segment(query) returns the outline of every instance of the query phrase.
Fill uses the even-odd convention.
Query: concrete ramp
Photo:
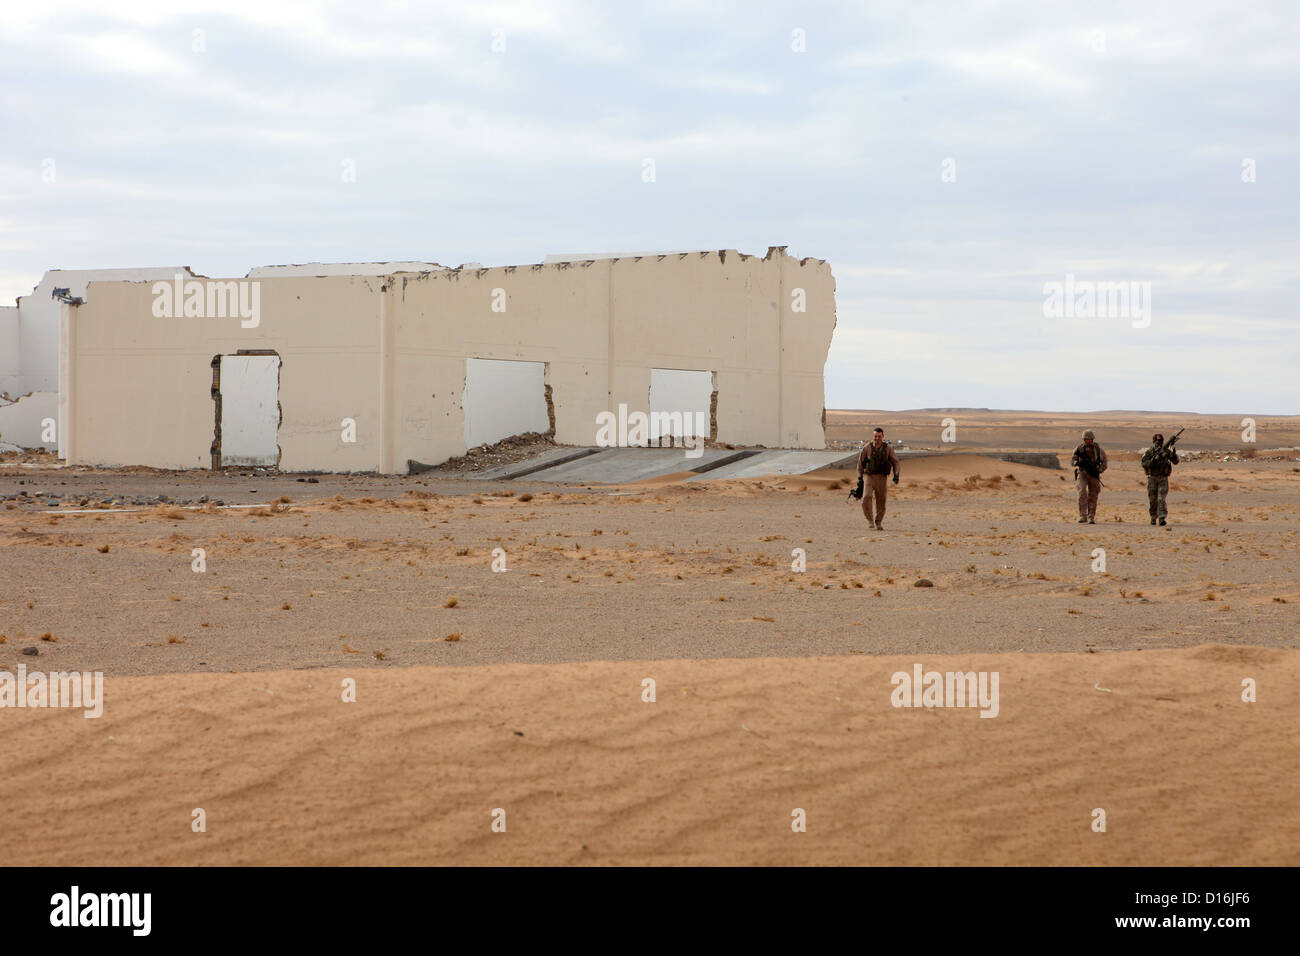
[[[528,480],[580,484],[622,484],[656,478],[687,471],[703,471],[735,461],[753,452],[718,449],[705,449],[699,457],[688,458],[682,448],[636,448],[619,447],[592,450],[582,457],[548,466],[528,474]]]
[[[484,481],[504,481],[526,478],[530,481],[576,484],[625,484],[689,472],[688,481],[802,474],[844,462],[844,467],[852,467],[857,453],[845,457],[844,451],[810,451],[747,449],[706,449],[698,457],[687,457],[683,448],[614,447],[558,447],[526,460],[463,476]]]
[[[531,458],[466,476],[470,478],[486,480],[508,480],[535,475],[544,470],[590,456],[599,452],[599,448],[583,448],[559,447],[544,452]]]
[[[717,467],[688,480],[742,479],[759,477],[767,475],[797,475],[828,467],[846,459],[843,451],[793,451],[771,450],[758,452],[743,459]],[[857,455],[848,456],[848,467],[854,467]]]

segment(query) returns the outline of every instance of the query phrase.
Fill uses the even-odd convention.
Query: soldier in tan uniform
[[[1094,523],[1100,489],[1102,484],[1100,475],[1109,467],[1106,454],[1102,448],[1095,440],[1095,433],[1090,429],[1082,433],[1083,443],[1076,448],[1072,457],[1072,463],[1075,467],[1078,492],[1079,523]]]
[[[870,526],[873,522],[876,529],[881,530],[886,507],[887,479],[892,470],[894,484],[899,483],[899,461],[892,447],[884,441],[884,431],[878,427],[874,430],[872,442],[864,446],[859,456],[857,471],[860,485],[865,471],[868,483],[862,495],[862,510]],[[873,519],[873,499],[875,515]]]

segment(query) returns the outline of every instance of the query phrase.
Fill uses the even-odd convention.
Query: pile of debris
[[[529,459],[556,446],[552,436],[544,433],[531,432],[508,437],[490,445],[486,444],[469,449],[465,455],[451,458],[434,467],[433,471],[451,474],[473,473]]]
[[[6,442],[0,442],[0,465],[15,465],[22,464],[53,468],[62,467],[63,463],[57,453],[39,449],[21,448]]]
[[[0,502],[7,511],[20,506],[27,508],[63,508],[102,509],[132,507],[190,506],[211,503],[216,506],[224,506],[225,502],[220,499],[213,501],[206,494],[196,498],[174,498],[166,494],[144,495],[111,494],[100,491],[89,494],[34,491],[30,493],[26,490],[13,494],[0,495]]]
[[[1207,460],[1225,462],[1237,462],[1245,460],[1272,461],[1300,460],[1300,458],[1293,458],[1296,448],[1263,449],[1245,448],[1246,449],[1229,450],[1217,449],[1179,450],[1180,459],[1184,462],[1190,462]]]

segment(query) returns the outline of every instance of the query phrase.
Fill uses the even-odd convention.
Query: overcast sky
[[[528,264],[550,253],[732,248],[761,255],[770,244],[829,261],[836,277],[838,322],[826,371],[827,407],[977,406],[1074,410],[1130,408],[1264,414],[1300,412],[1300,8],[1288,3],[922,3],[543,3],[295,2],[283,0],[4,3],[0,23],[0,301],[29,293],[45,270],[185,264],[207,275],[241,276],[253,265],[314,261],[430,260],[442,263]],[[1150,283],[1150,316],[1045,317],[1044,284],[1074,281]]]

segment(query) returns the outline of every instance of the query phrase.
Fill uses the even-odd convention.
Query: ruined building
[[[825,260],[792,258],[779,246],[761,257],[721,251],[592,257],[549,257],[545,264],[447,269],[430,263],[265,267],[238,279],[207,279],[183,270],[141,270],[119,277],[93,277],[55,299],[57,351],[58,448],[70,464],[137,465],[182,469],[254,464],[294,470],[406,472],[408,460],[437,463],[477,445],[524,431],[552,431],[558,444],[595,444],[598,417],[625,406],[632,410],[707,414],[710,436],[729,444],[808,449],[823,447],[823,371],[835,322],[834,279]]]

